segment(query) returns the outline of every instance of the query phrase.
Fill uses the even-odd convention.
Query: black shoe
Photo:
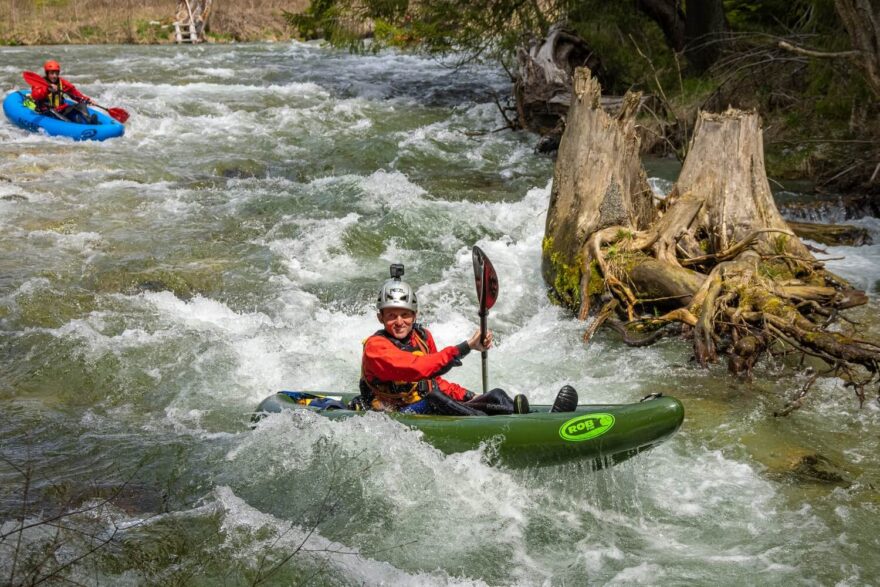
[[[565,385],[560,389],[552,406],[549,412],[572,412],[576,410],[578,403],[578,395],[576,390],[569,385]]]
[[[514,410],[514,414],[525,414],[529,413],[530,409],[529,402],[526,396],[522,394],[518,394],[513,398]]]

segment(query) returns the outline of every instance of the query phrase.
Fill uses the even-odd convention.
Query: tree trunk
[[[674,52],[684,52],[689,63],[696,73],[700,73],[712,66],[721,54],[723,41],[729,28],[724,11],[723,0],[692,0],[686,3],[686,12],[682,10],[680,0],[637,0],[636,7],[654,21],[662,30],[668,45]]]
[[[684,51],[689,63],[697,73],[702,73],[712,66],[721,54],[724,39],[729,28],[724,11],[723,0],[691,0],[687,5],[687,11],[685,25],[685,34],[686,42]]]
[[[792,232],[777,210],[765,173],[762,134],[758,114],[731,109],[721,114],[701,113],[679,179],[668,197],[655,209],[638,156],[638,142],[632,118],[639,98],[634,95],[619,117],[611,118],[599,108],[599,86],[586,69],[577,69],[574,78],[574,97],[556,165],[543,247],[543,273],[557,299],[586,318],[592,299],[606,298],[598,318],[618,330],[657,329],[675,321],[693,330],[694,356],[705,367],[723,353],[730,354],[729,368],[735,375],[748,376],[761,354],[782,344],[827,361],[837,373],[845,373],[863,400],[863,388],[874,381],[880,365],[880,345],[827,329],[842,309],[865,303],[866,297],[826,270]],[[623,337],[628,344],[643,344],[660,336]],[[615,311],[629,322],[623,327],[610,318]],[[592,324],[585,335],[587,340],[598,326]],[[856,374],[854,369],[869,373],[867,379]]]
[[[849,34],[854,49],[860,51],[861,55],[857,60],[865,74],[869,86],[876,97],[880,98],[880,0],[835,0],[835,7]]]
[[[679,2],[675,0],[637,0],[636,4],[639,9],[658,24],[662,31],[670,48],[677,52],[681,52],[684,48],[685,42],[685,15],[679,6]]]

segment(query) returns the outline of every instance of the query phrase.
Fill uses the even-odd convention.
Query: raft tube
[[[125,127],[103,112],[89,108],[89,113],[97,115],[98,125],[89,125],[63,121],[53,117],[37,113],[33,108],[29,91],[23,90],[17,90],[7,95],[3,102],[3,109],[6,116],[11,122],[23,129],[33,132],[43,131],[46,135],[68,137],[78,141],[87,140],[103,141],[110,138],[121,137],[124,133]],[[69,99],[67,103],[74,104]]]
[[[684,419],[684,406],[675,398],[655,394],[633,404],[579,405],[575,412],[551,413],[547,405],[533,405],[529,414],[486,416],[453,416],[388,413],[388,417],[423,433],[426,441],[447,454],[477,449],[483,443],[491,441],[496,448],[491,461],[511,467],[531,467],[555,465],[574,461],[585,462],[597,470],[622,462],[665,441],[679,429]],[[325,404],[346,405],[357,394],[345,393],[282,391],[268,397],[261,402],[253,418],[256,422],[267,414],[293,409],[304,409],[317,412],[331,419],[340,419],[360,415],[367,412],[311,406]]]

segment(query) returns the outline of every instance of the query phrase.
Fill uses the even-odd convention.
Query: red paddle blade
[[[472,253],[476,289],[481,311],[489,309],[494,306],[498,296],[499,290],[499,284],[497,275],[491,262],[483,251],[479,247],[473,246]]]
[[[26,71],[22,74],[24,79],[29,85],[34,86],[48,87],[49,83],[41,76],[34,72]]]
[[[125,110],[121,108],[110,108],[106,109],[110,116],[119,122],[124,124],[129,118],[129,113]]]

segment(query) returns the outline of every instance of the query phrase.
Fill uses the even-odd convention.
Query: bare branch
[[[860,57],[863,53],[860,51],[854,50],[838,52],[826,52],[811,50],[793,45],[786,41],[779,41],[777,46],[785,50],[804,56],[820,58],[851,58]]]

